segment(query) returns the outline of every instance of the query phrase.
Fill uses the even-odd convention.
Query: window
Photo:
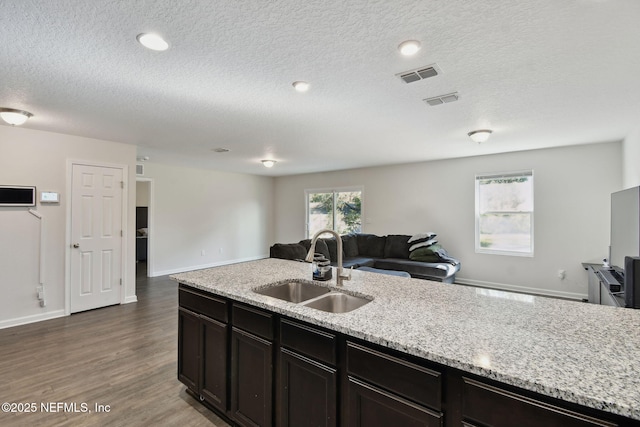
[[[533,171],[518,172],[489,175],[477,175],[475,182],[476,201],[475,228],[476,252],[508,255],[527,256],[533,256],[533,213],[534,209],[533,196]]]
[[[311,237],[318,231],[326,228],[331,229],[340,234],[344,234],[361,232],[362,228],[361,224],[362,210],[362,188],[348,188],[339,190],[306,190],[307,222],[307,237]]]

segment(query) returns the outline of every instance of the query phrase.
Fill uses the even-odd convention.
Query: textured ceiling
[[[0,107],[26,109],[35,115],[24,127],[136,144],[140,155],[151,156],[151,160],[253,174],[280,175],[478,155],[577,144],[622,140],[640,121],[640,0],[446,0],[285,0],[255,1],[163,0],[151,1],[111,0],[0,0]],[[435,63],[442,72],[441,76],[405,85],[395,74]],[[170,44],[170,50],[155,53],[140,46],[135,37],[142,32],[159,32]],[[422,49],[412,58],[401,57],[396,46],[408,38],[422,41]],[[422,99],[457,91],[461,98],[456,103],[428,107]],[[495,130],[490,140],[480,145],[470,142],[467,132],[486,127]],[[304,79],[312,85],[309,93],[296,93],[290,83]],[[278,160],[276,167],[267,170],[258,162],[266,157]],[[211,150],[219,146],[232,150],[222,155]]]

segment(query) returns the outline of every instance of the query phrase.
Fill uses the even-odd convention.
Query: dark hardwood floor
[[[166,277],[147,278],[140,274],[137,280],[137,303],[113,306],[75,314],[66,317],[0,330],[0,403],[35,404],[35,413],[9,413],[0,410],[0,426],[229,426],[186,393],[185,388],[176,378],[177,348],[177,284]],[[104,405],[105,412],[96,412],[96,405]]]

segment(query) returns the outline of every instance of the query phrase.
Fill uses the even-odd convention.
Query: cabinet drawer
[[[606,426],[610,427],[617,425],[540,401],[467,378],[463,378],[463,416],[465,421],[497,427],[524,426],[556,426],[561,427]]]
[[[269,340],[273,340],[273,315],[267,312],[254,308],[237,304],[233,304],[232,311],[232,322],[234,326],[258,336]]]
[[[204,315],[211,318],[225,323],[228,322],[227,307],[227,303],[225,300],[209,295],[203,294],[185,287],[181,287],[179,290],[179,306],[190,310],[196,313]]]
[[[382,426],[442,427],[443,425],[443,414],[426,408],[353,378],[349,377],[347,388],[347,418],[346,426],[351,427]]]
[[[441,409],[442,384],[441,373],[350,342],[347,345],[347,370],[350,375],[356,376],[396,394],[428,407],[439,410]]]
[[[280,331],[281,345],[304,355],[321,361],[331,365],[336,365],[337,341],[335,334],[321,331],[311,327],[283,319],[280,324]]]

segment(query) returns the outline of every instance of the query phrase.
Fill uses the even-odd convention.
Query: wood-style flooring
[[[153,278],[139,277],[137,281],[137,303],[113,306],[75,314],[66,317],[0,330],[0,403],[36,404],[36,411],[31,413],[7,413],[0,410],[0,426],[211,426],[222,427],[228,425],[186,393],[185,388],[177,379],[177,284],[166,277]],[[105,412],[95,412],[96,405],[104,405]]]

